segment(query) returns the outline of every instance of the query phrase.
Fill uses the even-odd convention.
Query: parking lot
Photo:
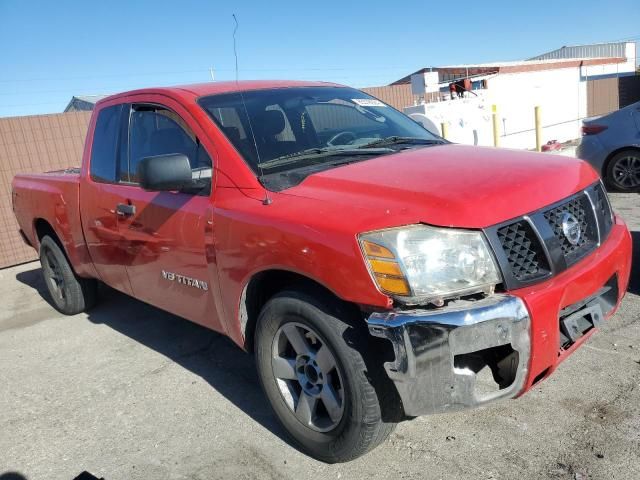
[[[640,262],[636,246],[630,291],[617,315],[550,378],[521,399],[496,404],[476,411],[420,418],[400,425],[389,441],[367,456],[347,464],[327,465],[314,461],[293,448],[274,419],[259,387],[251,358],[219,335],[111,290],[102,290],[102,303],[88,314],[66,317],[59,314],[45,301],[38,262],[0,270],[3,309],[0,313],[0,472],[18,472],[27,479],[72,479],[85,470],[103,479],[322,478],[495,478],[640,478]],[[629,223],[636,245],[640,245],[640,208],[637,195],[611,195],[615,208]]]

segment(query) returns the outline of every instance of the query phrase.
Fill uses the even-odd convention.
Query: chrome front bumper
[[[407,416],[414,416],[459,410],[479,406],[498,399],[514,397],[522,391],[527,375],[530,353],[530,316],[522,300],[514,296],[494,295],[483,300],[472,302],[462,302],[442,309],[430,310],[396,311],[371,314],[367,320],[370,335],[388,339],[393,345],[396,360],[384,365],[390,379],[395,383]]]

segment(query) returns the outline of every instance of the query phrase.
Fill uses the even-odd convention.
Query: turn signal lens
[[[362,243],[365,253],[368,256],[394,259],[395,258],[392,252],[388,249],[384,247],[369,241],[364,240]]]
[[[377,274],[390,275],[399,277],[403,277],[402,271],[397,263],[393,261],[382,260],[376,259],[369,259],[369,262],[374,273]]]
[[[378,286],[383,292],[395,295],[401,295],[406,296],[410,294],[410,289],[402,271],[391,250],[369,241],[362,241],[362,246],[371,271]]]
[[[402,278],[387,276],[375,274],[376,280],[380,289],[388,293],[399,295],[409,295],[410,291],[406,281]]]

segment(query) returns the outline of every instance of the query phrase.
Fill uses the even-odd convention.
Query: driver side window
[[[129,121],[129,160],[128,169],[123,169],[120,175],[120,181],[131,183],[139,183],[137,171],[139,162],[146,157],[178,153],[185,155],[190,161],[194,183],[194,188],[184,193],[193,193],[201,195],[209,195],[211,186],[212,164],[211,159],[194,134],[177,114],[167,109],[158,106],[140,105],[133,105]]]

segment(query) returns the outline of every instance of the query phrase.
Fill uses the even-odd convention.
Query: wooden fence
[[[28,173],[48,171],[80,165],[84,141],[91,112],[74,112],[61,114],[0,118],[0,268],[30,261],[36,258],[34,250],[26,246],[18,233],[18,226],[12,211],[11,182],[14,175],[18,173]]]

